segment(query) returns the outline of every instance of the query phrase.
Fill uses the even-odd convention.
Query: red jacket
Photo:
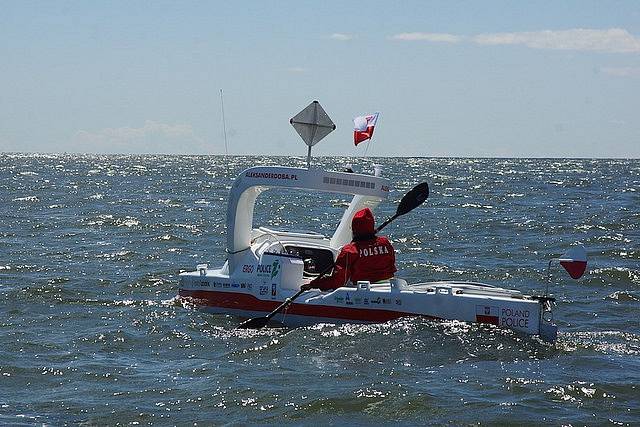
[[[331,276],[320,278],[311,282],[312,287],[324,290],[332,290],[345,285],[350,281],[355,283],[360,280],[374,282],[391,278],[397,270],[395,264],[395,255],[393,247],[387,238],[382,236],[378,237],[373,236],[373,239],[352,242],[344,246],[338,256]]]

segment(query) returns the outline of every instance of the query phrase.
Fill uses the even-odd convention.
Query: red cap
[[[353,234],[359,236],[368,235],[372,235],[375,233],[374,226],[374,218],[372,213],[369,208],[364,208],[355,214],[352,220],[352,228]]]

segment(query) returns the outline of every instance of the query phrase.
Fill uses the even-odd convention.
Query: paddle
[[[429,192],[428,184],[426,182],[417,185],[402,198],[394,215],[388,219],[376,229],[376,233],[380,231],[398,217],[404,215],[422,204],[428,198]],[[237,329],[259,329],[267,325],[271,318],[283,310],[296,300],[302,294],[308,290],[303,288],[286,300],[274,310],[266,316],[262,317],[251,318],[237,326]],[[318,278],[323,277],[334,267],[333,263],[320,273]]]
[[[388,219],[376,229],[376,233],[381,230],[398,217],[404,215],[422,204],[429,196],[429,189],[428,184],[425,182],[417,185],[404,196],[401,200],[394,215]]]

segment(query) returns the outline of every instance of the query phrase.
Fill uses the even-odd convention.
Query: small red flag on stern
[[[573,279],[579,279],[584,273],[586,269],[587,265],[587,255],[585,250],[583,246],[576,246],[571,249],[560,258],[559,262],[565,269]]]

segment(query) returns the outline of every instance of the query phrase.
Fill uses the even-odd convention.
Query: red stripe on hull
[[[380,309],[373,309],[304,304],[292,303],[286,311],[289,314],[345,320],[376,322],[384,322],[407,316],[418,316],[418,314]],[[229,292],[193,291],[180,289],[179,296],[193,298],[195,302],[201,305],[239,310],[271,312],[283,302],[281,301],[269,301],[261,300],[250,294]],[[424,317],[433,317],[420,315]]]
[[[499,320],[498,316],[482,315],[476,315],[476,322],[481,323],[497,325],[499,325]]]

